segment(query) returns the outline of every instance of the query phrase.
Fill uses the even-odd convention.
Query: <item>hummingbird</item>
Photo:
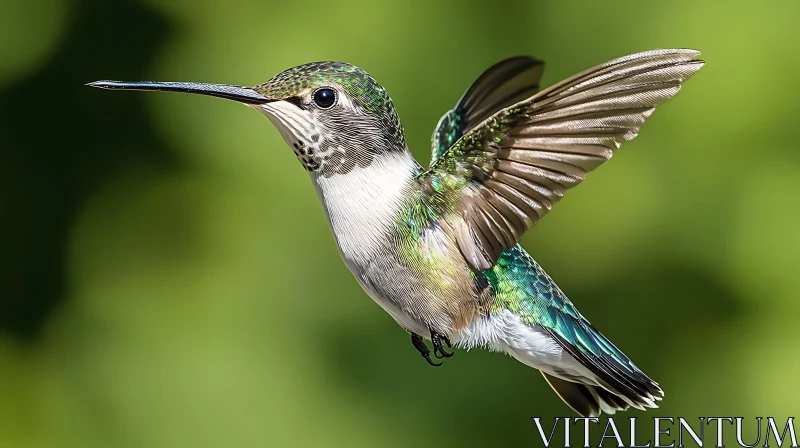
[[[551,387],[570,408],[585,417],[629,409],[655,408],[664,395],[662,389],[589,322],[520,243],[520,239],[571,189],[583,181],[588,173],[610,159],[623,142],[633,139],[657,106],[676,95],[684,82],[704,66],[698,51],[687,49],[660,49],[633,54],[603,63],[544,89],[539,89],[544,63],[531,56],[510,57],[488,68],[440,119],[432,135],[431,160],[426,168],[417,162],[407,146],[401,121],[386,90],[363,69],[341,62],[315,62],[290,68],[254,87],[186,82],[139,82],[97,81],[87,85],[107,89],[185,92],[220,97],[243,103],[267,116],[308,173],[324,209],[342,259],[366,293],[409,334],[413,346],[429,365],[453,355],[451,348],[481,348],[504,353],[541,372]]]

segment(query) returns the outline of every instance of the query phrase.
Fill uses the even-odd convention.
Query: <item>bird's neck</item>
[[[397,217],[405,203],[411,195],[415,184],[415,176],[421,168],[408,150],[387,152],[376,156],[366,167],[357,166],[345,174],[335,174],[329,177],[318,176],[313,179],[343,257],[351,268],[355,265],[364,266],[386,249],[389,237],[397,225]]]

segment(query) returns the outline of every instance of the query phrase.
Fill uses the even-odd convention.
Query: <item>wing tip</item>
[[[520,63],[524,62],[524,66],[531,67],[542,65],[546,64],[544,61],[530,54],[519,54],[521,55],[512,56],[499,62],[493,65],[499,65],[505,62],[512,61],[519,61]]]
[[[653,49],[631,54],[614,59],[602,65],[606,67],[643,59],[657,59],[670,56],[678,58],[675,62],[683,62],[696,61],[704,65],[705,61],[696,58],[702,54],[699,50],[684,48],[663,48],[661,49]]]

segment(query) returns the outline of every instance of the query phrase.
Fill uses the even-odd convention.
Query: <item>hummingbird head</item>
[[[327,177],[348,172],[357,166],[365,167],[383,154],[407,150],[403,130],[394,107],[385,89],[363,70],[353,65],[336,62],[316,62],[302,65],[285,70],[263,84],[252,87],[196,83],[100,81],[88,84],[94,87],[114,89],[177,91],[215,96],[235,100],[261,111],[270,119],[306,170],[316,175]]]

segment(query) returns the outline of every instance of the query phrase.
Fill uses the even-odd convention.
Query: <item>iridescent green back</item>
[[[568,353],[621,393],[634,397],[638,394],[654,393],[661,390],[628,357],[590,324],[535,260],[518,244],[503,252],[495,265],[482,273],[493,290],[495,299],[491,311],[496,314],[505,309],[509,310],[531,327],[538,326],[551,334]]]

